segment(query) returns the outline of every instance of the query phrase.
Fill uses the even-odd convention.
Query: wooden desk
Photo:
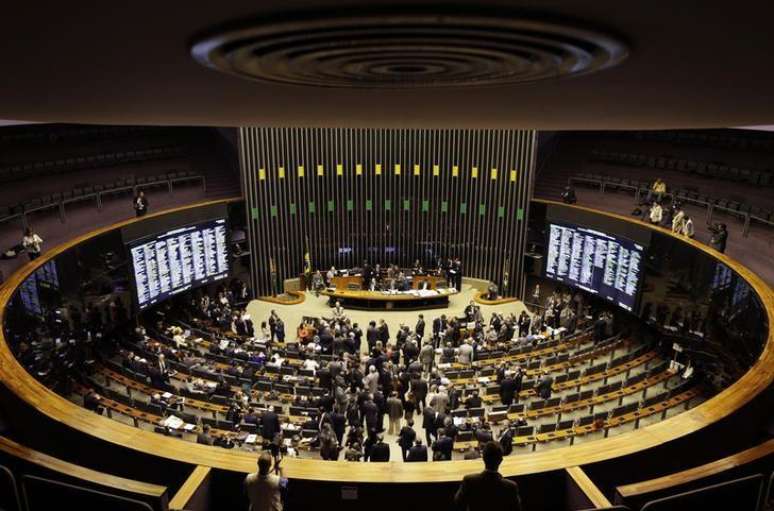
[[[336,276],[332,278],[332,286],[339,290],[362,290],[363,286],[363,279],[362,275],[349,275],[347,276]],[[411,289],[417,289],[422,282],[428,281],[429,289],[437,289],[439,283],[446,284],[447,280],[444,276],[428,275],[421,275],[412,276],[406,275],[410,280]]]
[[[320,293],[338,301],[346,308],[364,310],[375,310],[380,309],[389,310],[393,309],[412,310],[443,308],[448,306],[450,297],[459,293],[455,290],[449,290],[440,294],[436,294],[429,296],[419,296],[411,294],[388,294],[377,291],[367,291],[357,290],[338,289],[334,290],[325,290]]]

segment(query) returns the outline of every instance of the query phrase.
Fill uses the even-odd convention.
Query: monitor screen
[[[562,283],[576,287],[605,299],[628,311],[633,311],[640,285],[640,276],[644,247],[628,239],[585,227],[551,222],[548,226],[548,245],[544,276]]]
[[[132,242],[129,246],[133,269],[137,303],[140,309],[144,309],[178,293],[225,278],[229,274],[226,219],[218,219],[174,229],[148,238]]]

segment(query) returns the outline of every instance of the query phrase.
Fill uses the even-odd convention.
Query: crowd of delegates
[[[577,315],[587,313],[582,299],[555,291],[548,299],[543,314],[492,314],[486,322],[479,306],[471,301],[461,317],[439,316],[428,321],[419,313],[415,325],[401,324],[393,334],[383,319],[371,321],[363,331],[338,303],[328,318],[306,318],[292,336],[286,336],[284,323],[274,310],[257,329],[248,313],[237,305],[247,294],[241,282],[219,287],[211,297],[202,292],[190,299],[166,302],[145,318],[156,318],[150,335],[142,325],[135,328],[131,336],[104,338],[96,350],[94,340],[102,338],[101,324],[93,318],[56,313],[47,327],[31,331],[28,338],[17,340],[17,352],[24,363],[33,364],[43,346],[53,344],[69,363],[61,366],[62,382],[81,372],[87,374],[94,359],[109,358],[146,379],[154,390],[149,401],[165,415],[184,411],[184,395],[207,400],[213,396],[228,396],[226,419],[236,426],[253,423],[268,449],[277,454],[286,446],[282,414],[277,395],[260,394],[258,384],[236,391],[227,378],[236,377],[255,382],[270,369],[280,370],[287,364],[286,353],[294,352],[301,361],[300,382],[323,389],[323,393],[306,396],[295,395],[291,405],[319,411],[299,429],[318,432],[311,442],[324,460],[390,461],[390,448],[384,435],[399,445],[404,461],[450,460],[459,431],[470,431],[479,446],[495,440],[507,455],[512,451],[515,428],[525,425],[521,420],[493,426],[484,418],[454,422],[451,410],[483,408],[482,395],[461,388],[443,374],[450,363],[469,367],[487,351],[505,351],[517,345],[540,343],[550,329],[575,330]],[[518,401],[525,372],[516,362],[504,362],[497,366],[493,378],[500,387],[499,401],[506,406]],[[238,432],[214,435],[205,424],[198,431],[197,442],[229,448],[236,446]],[[179,323],[182,319],[219,333],[204,349]],[[535,387],[542,399],[550,398],[553,381],[549,374],[542,374]],[[100,414],[102,396],[93,391],[84,396],[84,406]],[[206,350],[229,359],[227,368],[206,356]],[[117,306],[112,319],[125,324],[127,319]],[[475,446],[463,454],[468,459],[481,456]],[[174,367],[185,368],[186,376],[175,375]],[[208,373],[206,378],[195,377],[199,370]]]
[[[274,310],[252,337],[241,334],[235,322],[244,318],[244,313],[235,314],[228,304],[228,295],[221,291],[205,310],[201,307],[202,299],[192,302],[195,312],[214,323],[225,314],[212,313],[218,309],[231,310],[231,323],[223,323],[224,330],[236,335],[210,346],[210,351],[232,358],[229,369],[215,369],[206,360],[186,352],[186,340],[180,327],[167,327],[167,333],[179,349],[151,340],[140,331],[137,342],[143,350],[157,354],[156,367],[137,367],[144,362],[130,352],[124,358],[131,369],[148,375],[157,389],[169,384],[165,362],[171,357],[188,367],[207,368],[214,373],[215,387],[191,377],[186,383],[188,391],[211,395],[225,392],[229,387],[222,375],[251,376],[250,370],[262,375],[268,366],[280,370],[287,362],[275,347],[283,342],[283,353],[293,351],[303,359],[301,368],[325,393],[317,397],[297,396],[291,405],[317,409],[319,413],[300,427],[318,432],[312,443],[323,460],[344,460],[377,462],[390,460],[390,447],[385,440],[385,434],[395,438],[405,461],[450,460],[459,431],[470,430],[479,447],[493,440],[499,442],[506,454],[511,453],[515,428],[525,425],[523,421],[507,422],[496,429],[485,420],[455,422],[450,414],[452,410],[482,408],[482,397],[476,392],[466,392],[444,376],[445,364],[454,363],[469,367],[484,351],[505,350],[519,344],[534,344],[543,339],[548,327],[575,331],[578,313],[586,314],[582,299],[555,292],[549,298],[544,313],[533,317],[524,312],[520,315],[495,313],[485,322],[479,306],[472,302],[465,308],[463,318],[439,316],[427,324],[422,313],[413,327],[402,323],[392,337],[384,319],[371,321],[364,332],[357,323],[353,323],[338,303],[329,318],[306,318],[292,338],[286,338],[283,323]],[[235,423],[255,423],[268,447],[277,450],[284,446],[284,435],[279,412],[270,406],[260,414],[251,403],[249,392],[236,392],[231,400],[227,419]],[[504,362],[498,366],[494,377],[500,388],[500,400],[505,406],[517,402],[525,372],[517,363]],[[550,397],[553,380],[549,374],[542,374],[535,388],[543,400]],[[197,440],[203,444],[216,442],[206,431],[202,431]],[[467,459],[479,457],[478,449],[474,447],[463,454]],[[161,403],[167,409],[175,404]]]
[[[361,267],[341,271],[332,266],[324,275],[319,269],[310,275],[306,282],[307,290],[319,291],[333,285],[333,279],[343,273],[350,275],[362,275],[361,288],[368,290],[389,290],[406,291],[411,289],[410,277],[415,276],[435,275],[445,277],[449,285],[459,290],[462,284],[463,265],[459,257],[453,258],[438,258],[435,268],[424,268],[420,261],[416,260],[410,269],[401,269],[397,264],[388,264],[385,270],[379,263],[373,266],[366,260]],[[425,288],[430,285],[424,280],[420,285],[419,289]]]
[[[17,357],[25,368],[48,386],[66,394],[70,392],[73,381],[71,375],[90,372],[96,358],[96,345],[112,342],[114,325],[123,325],[127,322],[128,314],[121,298],[116,297],[101,307],[89,302],[84,311],[73,305],[66,307],[53,307],[41,318],[31,318],[18,309],[10,311],[6,320],[8,324],[7,335]]]

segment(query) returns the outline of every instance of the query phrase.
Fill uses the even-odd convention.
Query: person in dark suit
[[[544,371],[537,385],[536,390],[541,399],[545,400],[550,398],[551,396],[553,382],[553,378]]]
[[[343,445],[343,437],[345,432],[347,420],[345,414],[336,409],[333,413],[330,414],[330,419],[333,429],[338,441],[339,445]]]
[[[390,449],[388,444],[386,444],[381,436],[377,436],[377,441],[374,445],[371,450],[370,457],[370,462],[389,462],[390,458]]]
[[[510,421],[509,423],[508,421],[502,431],[498,440],[503,452],[502,454],[506,456],[511,454],[513,450],[513,432]]]
[[[457,508],[464,511],[521,511],[521,501],[517,483],[503,478],[498,469],[503,457],[502,449],[497,442],[489,442],[484,445],[482,455],[486,469],[478,474],[473,474],[465,476],[455,496],[455,503]]]
[[[512,376],[506,375],[502,381],[500,385],[500,398],[502,404],[510,406],[513,402],[514,396],[516,389],[516,382]]]
[[[367,430],[370,432],[376,432],[380,429],[377,422],[379,417],[379,410],[377,406],[372,399],[372,396],[370,396],[363,404],[361,411],[362,416],[365,418]]]
[[[423,411],[426,407],[426,399],[428,391],[428,386],[427,381],[420,377],[415,379],[411,380],[411,390],[415,398],[417,406],[417,412],[419,412],[419,406],[421,402]]]
[[[402,427],[399,433],[397,443],[401,448],[403,461],[407,461],[407,457],[416,439],[416,433],[413,428],[414,423],[413,420],[409,420],[407,424]]]
[[[386,347],[389,341],[390,336],[389,331],[389,327],[383,319],[380,319],[378,329],[378,340],[381,340],[384,347]]]
[[[409,462],[424,462],[428,461],[428,456],[427,447],[423,445],[421,439],[417,439],[414,446],[410,448],[406,461]]]
[[[417,337],[419,341],[419,347],[421,347],[421,341],[424,335],[425,327],[425,323],[424,316],[421,314],[418,315],[418,320],[415,327],[415,332]]]
[[[369,353],[373,352],[374,348],[379,337],[379,332],[376,326],[376,321],[370,321],[366,333],[366,338],[368,346],[368,351]]]
[[[454,282],[454,286],[457,290],[461,290],[462,286],[463,266],[460,259],[456,256],[451,267],[451,272],[453,272]]]
[[[437,417],[439,414],[430,406],[425,406],[423,410],[423,422],[422,426],[425,431],[426,435],[426,440],[428,445],[432,445],[432,437],[436,437],[437,425]]]
[[[465,402],[465,408],[468,409],[474,408],[478,408],[482,407],[482,401],[477,391],[474,391],[471,395]]]
[[[261,422],[262,427],[261,430],[261,436],[266,441],[271,441],[277,433],[281,431],[281,427],[279,417],[275,411],[273,406],[270,406],[266,412],[262,415]]]
[[[448,436],[443,428],[438,430],[438,438],[432,447],[434,453],[433,458],[434,461],[451,461],[452,457],[453,444],[453,440]]]

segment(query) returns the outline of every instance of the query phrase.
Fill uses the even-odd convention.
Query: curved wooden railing
[[[658,446],[697,431],[732,414],[774,382],[774,293],[762,279],[736,261],[694,240],[678,237],[682,241],[724,263],[745,279],[759,297],[768,314],[766,343],[758,360],[740,379],[711,399],[693,409],[657,423],[601,440],[529,454],[506,457],[501,466],[501,472],[507,477],[557,470],[612,459]],[[27,403],[52,419],[84,433],[115,444],[184,463],[247,473],[255,469],[255,454],[195,444],[146,431],[96,415],[48,389],[29,374],[18,362],[5,341],[4,332],[0,333],[0,378],[9,389]],[[389,483],[447,482],[458,481],[466,474],[480,470],[480,461],[474,460],[439,463],[413,463],[391,462],[386,465],[343,462],[335,463],[304,459],[286,459],[283,463],[288,477],[299,479],[336,482]],[[153,217],[224,201],[213,201],[161,212],[139,219],[131,219],[90,232],[52,249],[36,260],[28,263],[9,278],[0,290],[0,324],[4,317],[6,307],[14,292],[31,273],[43,264],[80,243],[102,233]],[[579,206],[567,206],[551,201],[536,201],[575,208],[672,235],[668,230],[626,217]]]
[[[109,495],[114,491],[131,495],[154,503],[154,508],[161,509],[167,509],[168,496],[167,487],[117,476],[94,470],[62,460],[20,444],[4,436],[0,436],[0,454],[12,458],[16,458],[24,463],[33,465],[68,479],[82,480],[87,486],[85,490],[98,488]]]
[[[652,479],[616,487],[616,502],[629,505],[634,501],[650,500],[656,496],[668,492],[682,491],[688,485],[709,481],[718,476],[722,476],[735,469],[742,469],[747,466],[760,462],[767,469],[766,478],[774,468],[774,439],[770,439],[762,443],[740,452],[696,467]]]

